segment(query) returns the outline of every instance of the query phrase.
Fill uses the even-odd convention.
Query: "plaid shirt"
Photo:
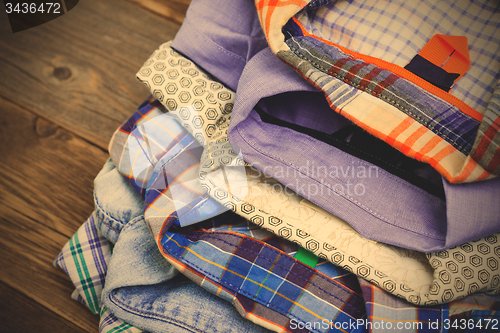
[[[145,217],[164,257],[180,271],[198,284],[232,303],[243,316],[263,326],[276,331],[294,331],[299,327],[316,332],[336,331],[338,327],[348,326],[348,331],[372,329],[364,320],[385,320],[396,323],[400,321],[427,321],[425,326],[416,330],[443,330],[444,319],[450,319],[447,305],[428,307],[417,307],[402,301],[370,284],[370,297],[365,297],[356,276],[324,260],[312,268],[294,258],[294,252],[281,237],[263,231],[255,226],[249,226],[246,220],[229,213],[213,218],[211,227],[199,225],[183,227],[178,221],[179,217],[198,211],[196,195],[191,196],[193,201],[173,207],[171,202],[181,202],[173,197],[174,193],[166,191],[173,183],[179,183],[181,172],[166,168],[164,173],[169,175],[168,181],[160,183],[164,188],[154,186],[153,193],[161,193],[170,199],[161,203],[157,200],[147,200],[148,192],[137,186],[132,186],[140,193],[145,193],[146,200]],[[202,118],[195,118],[188,108],[205,114],[219,125],[219,131],[227,122],[224,112],[212,115],[211,108],[203,109],[203,104],[197,107],[186,101],[182,104],[181,92],[171,88],[172,99],[166,95],[174,82],[182,81],[181,76],[169,82],[158,79],[159,84],[166,89],[154,89],[155,75],[148,67],[156,67],[156,59],[171,65],[163,70],[175,77],[175,63],[185,72],[195,77],[200,74],[200,69],[181,59],[165,45],[156,52],[139,73],[139,77],[144,77],[156,97],[161,99],[169,113],[187,129],[194,124],[200,124],[196,130],[191,127],[191,136],[205,139],[204,153],[200,153],[197,148],[191,154],[184,144],[176,148],[184,135],[166,136],[164,143],[153,142],[158,146],[167,147],[165,151],[154,154],[156,160],[160,161],[165,156],[176,156],[167,160],[173,165],[186,165],[185,159],[190,160],[195,156],[198,163],[208,151],[228,165],[233,162],[218,154],[212,142],[217,143],[218,129]],[[111,145],[111,154],[117,165],[122,165],[122,158],[135,162],[140,154],[131,154],[125,143],[137,139],[136,135],[129,134],[140,128],[142,119],[156,119],[164,115],[157,114],[158,104],[153,100],[140,107],[139,113],[117,131]],[[193,93],[200,87],[200,93],[206,93],[209,102],[218,110],[224,110],[232,94],[210,78],[205,77],[196,81],[198,85],[189,87]],[[195,184],[188,186],[179,186],[189,199]],[[212,163],[205,159],[208,164],[199,168],[202,182],[206,175],[202,171]],[[136,165],[121,171],[130,179],[131,169],[135,169]],[[152,180],[142,179],[139,183],[158,184],[153,176]],[[158,215],[148,216],[148,210],[163,213],[161,220]],[[210,91],[211,82],[215,84],[212,88],[219,92],[216,99]],[[204,187],[214,197],[219,196],[209,187]],[[141,136],[143,144],[151,144],[146,136]],[[161,127],[167,132],[178,133],[169,127]],[[143,152],[153,150],[141,148],[143,156],[149,156]],[[429,327],[429,323],[436,323],[437,327]],[[152,118],[146,110],[157,116]],[[206,192],[199,192],[202,198]],[[164,209],[165,204],[172,208]]]
[[[298,244],[321,257],[326,258],[338,266],[345,267],[389,292],[417,305],[430,305],[449,302],[481,290],[499,293],[500,287],[500,278],[495,271],[500,258],[500,252],[491,250],[498,242],[498,235],[492,235],[469,244],[429,254],[373,242],[363,237],[346,222],[314,205],[288,189],[284,190],[280,183],[249,166],[232,148],[227,136],[233,104],[234,93],[204,73],[202,69],[171,48],[169,42],[162,45],[150,58],[137,75],[164,104],[164,108],[157,107],[158,103],[153,101],[141,107],[136,115],[130,118],[138,122],[134,127],[128,121],[116,134],[112,141],[111,155],[118,166],[125,165],[127,169],[120,171],[128,177],[130,160],[135,162],[133,169],[139,169],[152,159],[144,153],[155,148],[135,148],[153,144],[167,148],[164,152],[158,153],[162,161],[165,157],[174,168],[165,167],[163,173],[169,175],[166,183],[163,177],[153,177],[148,184],[155,184],[152,192],[155,199],[161,192],[160,200],[146,200],[145,217],[155,237],[160,240],[172,225],[181,225],[178,221],[186,216],[217,215],[216,207],[227,207],[257,225]],[[154,132],[153,141],[146,136],[141,137],[142,144],[137,146],[133,133],[142,126],[144,120],[161,123],[165,136]],[[180,145],[170,133],[178,133],[179,123],[193,136],[200,145]],[[218,206],[205,206],[205,199],[218,201]],[[192,189],[196,187],[203,189],[200,196]],[[449,286],[449,281],[455,281],[454,286]],[[169,190],[175,185],[176,191]],[[199,149],[203,143],[203,153]]]
[[[107,265],[111,257],[112,250],[110,242],[99,233],[96,226],[94,213],[92,214],[82,226],[77,231],[65,245],[53,264],[61,268],[70,278],[76,288],[71,298],[84,304],[94,314],[100,316],[99,333],[139,333],[143,331],[124,322],[113,315],[101,302],[101,296],[105,281],[107,269]]]
[[[301,332],[300,327],[309,327],[311,332],[387,332],[388,322],[396,333],[398,325],[407,324],[408,332],[493,332],[497,330],[476,327],[460,330],[460,320],[485,326],[489,321],[493,325],[500,317],[500,299],[479,294],[445,305],[429,307],[416,307],[386,292],[342,269],[321,259],[313,270],[292,258],[297,248],[295,244],[281,240],[229,212],[221,217],[203,222],[197,225],[173,230],[163,242],[170,252],[163,254],[186,275],[208,290],[233,303],[247,318],[275,331]],[[100,235],[95,226],[93,214],[67,243],[55,262],[56,266],[61,267],[72,280],[76,288],[73,297],[87,306],[93,313],[101,316],[99,331],[108,333],[121,332],[137,333],[142,331],[121,321],[99,303],[111,250],[109,241]],[[314,297],[301,296],[291,313],[298,313],[294,321],[269,309],[276,306],[281,310],[293,303],[291,295],[304,293],[303,288],[308,289]],[[321,311],[333,321],[318,322],[313,310],[318,299],[326,298],[331,305]],[[245,297],[243,290],[260,290],[255,300]],[[248,266],[243,258],[258,257],[254,265]],[[208,258],[206,247],[219,249]],[[217,281],[210,279],[216,274],[220,276],[221,271],[227,272]],[[259,270],[267,271],[263,279],[257,277]],[[308,316],[312,322],[301,322],[299,317]],[[237,245],[232,253],[228,240]],[[235,285],[240,286],[240,294],[232,291]],[[342,329],[350,324],[357,329]],[[288,323],[288,327],[283,328],[283,323]],[[267,300],[264,304],[256,300]],[[190,250],[182,250],[182,245]],[[307,306],[300,307],[301,302]]]
[[[180,222],[182,216],[191,217],[190,222],[195,222],[201,211],[207,217],[221,213],[226,209],[212,202],[207,206],[202,205],[210,200],[210,196],[204,196],[208,188],[200,190],[196,181],[187,186],[189,190],[177,200],[169,189],[175,182],[181,187],[195,179],[195,172],[183,174],[183,170],[193,171],[200,159],[201,153],[195,144],[190,149],[182,141],[186,136],[176,134],[173,146],[160,146],[158,152],[153,149],[144,154],[150,163],[121,168],[136,190],[144,196],[146,204],[146,216],[165,258],[186,275],[205,288],[230,301],[245,317],[276,331],[351,331],[378,330],[374,325],[343,325],[347,323],[381,322],[401,323],[419,321],[424,325],[413,327],[412,331],[447,331],[446,320],[482,318],[486,315],[496,319],[494,310],[499,307],[494,299],[479,302],[485,309],[485,313],[467,311],[450,316],[451,307],[456,308],[463,304],[474,304],[480,295],[468,298],[460,303],[422,308],[410,305],[372,285],[361,280],[361,290],[355,276],[327,262],[320,262],[313,269],[293,258],[294,252],[285,249],[283,241],[269,234],[263,236],[252,227],[240,227],[240,222],[224,222],[222,226],[214,222],[211,228],[182,229],[186,225]],[[286,40],[299,44],[290,46],[279,45],[282,23],[287,21],[300,8],[306,6],[306,2],[268,3],[264,1],[257,4],[268,39],[279,56],[293,64],[294,56],[282,49],[290,48],[302,57],[307,57],[308,51],[300,55],[298,50],[312,50],[322,46],[307,38]],[[203,127],[202,119],[188,123],[184,122],[182,106],[176,105],[186,97],[186,107],[203,108],[203,104],[189,103],[187,94],[175,99],[169,99],[168,92],[175,94],[176,87],[171,85],[164,90],[155,89],[155,85],[162,86],[161,76],[153,76],[150,87],[153,95],[169,109],[177,111],[177,119],[188,132],[190,127],[198,128]],[[452,111],[450,117],[442,114],[453,125],[445,130],[453,137],[448,143],[463,154],[463,144],[471,146],[467,131],[474,132],[477,128],[473,121]],[[139,149],[154,147],[148,141],[149,130],[143,131],[138,135],[131,133],[142,125],[137,120],[145,116],[143,112],[123,127],[113,140],[113,144],[125,142],[129,138],[143,142],[138,144]],[[306,36],[304,23],[297,19],[286,25],[287,34],[294,37]],[[452,175],[456,179],[469,181],[490,176],[469,166],[466,174]],[[120,150],[116,153],[112,145],[111,152],[114,161],[121,162],[124,151]],[[392,93],[402,88],[390,81],[387,91]],[[177,152],[163,161],[164,153],[179,148]],[[163,206],[170,207],[162,213],[149,215]],[[363,67],[354,62],[346,66],[358,70]],[[406,129],[413,122],[409,120],[398,126]],[[190,162],[175,158],[182,155],[189,156]],[[183,59],[177,59],[176,66],[185,67]],[[382,73],[380,78],[385,86],[389,77],[385,78]],[[206,88],[201,83],[199,93],[203,94]],[[196,139],[203,145],[204,134]],[[152,73],[145,70],[141,75],[146,77]],[[315,5],[323,5],[327,2],[315,1]],[[133,155],[128,154],[128,161],[134,161]],[[369,73],[379,70],[366,67]],[[159,59],[165,56],[161,52],[156,55]],[[226,91],[219,96],[224,100]],[[448,165],[441,171],[446,174]],[[353,90],[350,98],[358,93]],[[223,105],[214,99],[215,105]],[[148,187],[152,196],[148,199]],[[177,161],[181,166],[175,170]],[[183,82],[188,87],[193,83]],[[214,207],[220,210],[215,214]]]
[[[315,86],[323,90],[331,107],[364,129],[413,158],[430,164],[452,183],[470,182],[497,177],[500,173],[500,126],[500,98],[498,82],[500,75],[499,39],[500,15],[498,8],[486,1],[476,2],[422,1],[417,4],[395,0],[388,2],[367,3],[363,1],[339,2],[328,0],[271,1],[257,0],[256,5],[263,29],[272,50]],[[469,60],[470,69],[455,83],[451,92],[445,92],[402,67],[417,53],[434,34],[467,36],[469,46],[455,48],[456,53]],[[380,105],[376,108],[367,108],[366,104]],[[439,48],[434,48],[433,54],[439,54]]]

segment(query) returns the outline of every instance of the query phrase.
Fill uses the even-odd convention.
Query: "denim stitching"
[[[173,322],[178,323],[189,327],[185,329],[190,329],[194,332],[207,333],[196,328],[170,317],[152,312],[148,312],[134,308],[126,304],[112,294],[110,293],[109,297],[110,301],[111,301],[118,306],[122,306],[122,309],[125,308],[130,312],[135,312],[140,314],[143,315],[152,317],[153,319],[156,318],[168,322],[169,320],[173,323]]]
[[[106,222],[102,219],[100,219],[102,223],[106,225],[111,229],[119,233],[120,233],[123,228],[127,223],[128,222],[121,221],[117,219],[108,213],[102,206],[97,198],[94,194],[94,198],[95,204],[99,210],[98,214],[99,213],[102,214],[112,220],[122,225],[122,229],[117,229]],[[131,219],[132,220],[141,215],[140,213],[139,215]]]

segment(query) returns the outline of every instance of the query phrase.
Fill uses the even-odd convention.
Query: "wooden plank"
[[[155,49],[162,43],[172,39],[177,31],[178,25],[167,21],[163,18],[127,1],[119,0],[80,0],[78,5],[66,14],[52,21],[30,29],[13,34],[6,20],[0,20],[0,95],[37,114],[51,120],[60,126],[80,135],[100,148],[106,148],[112,134],[120,124],[132,114],[149,93],[145,87],[135,78],[135,74]]]
[[[35,308],[35,303],[48,310],[38,309],[38,313],[45,314],[47,310],[54,313],[50,320],[56,321],[57,317],[64,318],[60,325],[66,325],[68,320],[87,332],[98,332],[98,318],[83,306],[72,300],[70,296],[74,288],[68,277],[60,270],[51,265],[62,247],[93,210],[93,179],[109,156],[106,152],[51,122],[32,114],[16,104],[0,97],[0,174],[0,265],[0,280],[33,301],[29,304]],[[23,318],[28,322],[32,319],[21,311],[16,315],[13,309],[8,325],[16,325]],[[51,326],[37,332],[52,332]],[[20,300],[14,298],[13,303],[24,300],[23,296]],[[24,330],[13,330],[20,333]]]
[[[94,316],[87,308],[70,298],[72,292],[74,288],[68,277],[60,270],[51,265],[60,248],[62,242],[68,241],[66,237],[8,208],[3,207],[0,222],[0,230],[2,234],[2,241],[0,241],[0,268],[0,281],[18,291],[16,298],[12,298],[6,307],[10,308],[10,316],[2,319],[1,326],[12,326],[24,321],[30,327],[37,327],[37,316],[27,315],[26,311],[20,310],[25,299],[29,298],[30,302],[26,306],[38,309],[38,313],[51,313],[51,320],[57,322],[55,326],[64,325],[69,321],[86,332],[98,332],[99,316]],[[52,332],[52,327],[39,327],[39,332]],[[9,332],[26,332],[22,328]],[[3,303],[8,299],[2,296]]]
[[[71,236],[76,229],[93,210],[93,180],[108,157],[107,152],[98,147],[92,145],[53,123],[28,112],[14,103],[0,97],[0,125],[2,129],[0,133],[0,157],[0,203],[22,214],[59,232],[67,237]]]
[[[0,302],[0,322],[2,326],[2,332],[9,332],[38,333],[48,332],[55,333],[65,333],[69,332],[76,333],[83,333],[88,332],[50,311],[42,307],[30,298],[20,293],[14,289],[1,282],[0,283],[0,296],[3,302]]]
[[[167,1],[155,0],[127,0],[131,2],[135,3],[144,8],[149,10],[154,13],[163,17],[172,22],[174,22],[180,25],[183,21],[185,17],[186,12],[191,0],[171,0]]]
[[[0,293],[4,302],[0,317],[2,329],[17,332],[98,332],[98,318],[82,305],[70,299],[73,285],[62,271],[52,266],[52,262],[68,239],[93,210],[93,180],[108,156],[106,150],[110,137],[119,125],[130,116],[149,93],[145,87],[135,79],[135,74],[142,64],[160,44],[174,37],[181,19],[171,23],[150,8],[122,0],[81,0],[75,8],[61,17],[43,25],[14,34],[10,30],[7,20],[0,20],[0,143],[0,248]]]

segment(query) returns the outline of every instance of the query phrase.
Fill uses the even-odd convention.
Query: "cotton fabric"
[[[272,231],[281,237],[295,242],[318,256],[326,259],[338,266],[345,267],[389,292],[404,298],[410,302],[422,305],[446,303],[481,290],[498,293],[500,288],[500,277],[497,271],[500,254],[491,250],[498,245],[498,235],[492,235],[473,243],[427,255],[423,253],[371,241],[361,236],[346,222],[323,210],[244,162],[233,150],[227,139],[227,132],[234,92],[225,89],[212,79],[199,75],[203,70],[188,60],[182,62],[177,59],[182,56],[170,47],[171,43],[166,43],[155,52],[137,76],[152,87],[154,78],[157,60],[171,64],[183,63],[184,73],[197,73],[197,86],[190,88],[218,86],[218,97],[213,97],[213,112],[190,106],[188,101],[180,102],[180,97],[187,92],[180,90],[170,94],[171,101],[176,100],[175,109],[164,102],[169,111],[163,110],[180,121],[186,127],[199,122],[199,127],[191,127],[192,136],[203,138],[204,149],[199,158],[199,179],[201,186],[212,199],[258,225]],[[145,218],[160,241],[171,225],[176,225],[178,216],[173,209],[158,209],[163,215],[161,229],[156,219]],[[171,84],[185,80],[182,75],[155,88],[165,92]],[[165,140],[159,145],[172,147],[169,137],[157,135]],[[117,151],[128,151],[127,147],[112,144]],[[200,100],[200,104],[210,104],[210,99]],[[120,137],[126,132],[123,128],[117,132]],[[150,119],[149,114],[143,114],[143,119]],[[193,204],[186,203],[187,207],[197,207]],[[122,165],[121,160],[116,160],[117,165]],[[455,280],[454,286],[446,285]],[[152,74],[143,76],[144,71]],[[141,160],[139,154],[134,160]],[[165,70],[169,72],[171,68],[167,66]],[[148,142],[147,138],[143,138],[144,143]],[[140,126],[141,120],[134,126]],[[163,59],[158,60],[159,53]]]

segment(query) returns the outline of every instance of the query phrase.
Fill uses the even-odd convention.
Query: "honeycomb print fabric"
[[[477,292],[500,293],[500,242],[497,234],[444,251],[426,254],[372,241],[361,236],[347,223],[309,202],[251,166],[234,151],[227,139],[227,133],[235,94],[207,75],[194,64],[170,48],[170,43],[166,43],[155,52],[138,73],[138,78],[148,86],[152,93],[165,107],[205,148],[200,156],[199,179],[204,190],[221,205],[239,214],[255,224],[303,247],[338,266],[352,272],[388,292],[417,305],[427,305],[447,303]]]

